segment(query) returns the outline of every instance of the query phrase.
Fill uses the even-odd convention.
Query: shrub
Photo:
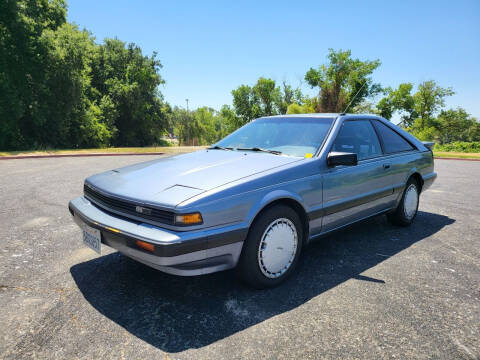
[[[446,144],[439,145],[435,145],[435,151],[455,152],[474,153],[480,153],[480,142],[464,142],[456,141],[458,142],[454,142]]]

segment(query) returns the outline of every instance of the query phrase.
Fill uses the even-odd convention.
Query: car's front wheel
[[[303,241],[303,230],[302,223],[297,213],[290,207],[283,205],[278,205],[270,208],[264,212],[254,221],[244,245],[237,269],[241,278],[250,285],[257,288],[262,288],[275,286],[284,280],[287,276],[293,272],[296,266],[301,252]]]

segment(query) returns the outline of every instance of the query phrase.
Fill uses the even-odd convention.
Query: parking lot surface
[[[154,156],[29,159],[0,161],[0,309],[0,359],[42,358],[193,359],[361,358],[365,359],[396,358],[480,359],[480,162],[436,160],[436,169],[439,176],[433,187],[422,195],[418,217],[410,228],[400,228],[389,225],[384,216],[377,217],[322,239],[306,249],[298,273],[277,288],[263,291],[252,290],[237,282],[233,271],[188,278],[167,275],[139,264],[103,246],[102,257],[82,245],[80,229],[73,223],[67,208],[68,201],[81,194],[84,178],[91,174],[140,161],[152,160]]]

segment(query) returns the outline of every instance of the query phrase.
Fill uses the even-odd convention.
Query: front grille
[[[84,184],[84,195],[100,207],[119,212],[125,215],[133,215],[138,218],[143,218],[154,222],[171,225],[174,225],[174,213],[170,211],[167,211],[145,206],[141,204],[123,200],[106,195],[99,192]],[[141,206],[150,210],[150,214],[144,214],[136,211],[136,206]]]

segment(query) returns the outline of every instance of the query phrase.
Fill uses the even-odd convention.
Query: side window
[[[377,157],[382,155],[380,144],[377,136],[369,120],[356,120],[354,121],[345,121],[342,126],[332,147],[332,151],[356,153],[358,160],[367,159]]]
[[[378,133],[382,140],[384,148],[385,153],[389,154],[394,153],[412,150],[414,149],[411,144],[407,141],[401,136],[387,126],[378,121],[373,121],[375,127]]]

